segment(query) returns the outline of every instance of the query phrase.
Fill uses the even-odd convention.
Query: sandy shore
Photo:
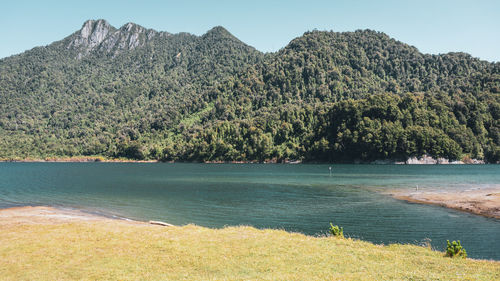
[[[153,225],[145,222],[121,219],[115,219],[71,209],[64,209],[42,206],[31,207],[30,205],[26,207],[17,207],[4,209],[0,209],[0,226],[14,224],[55,224],[79,222],[108,222],[114,224],[147,225],[148,226]]]
[[[494,187],[492,188],[471,189],[460,191],[430,191],[426,190],[414,191],[391,191],[390,193],[393,197],[398,199],[416,203],[436,205],[463,211],[487,217],[491,217],[500,219],[500,187]]]

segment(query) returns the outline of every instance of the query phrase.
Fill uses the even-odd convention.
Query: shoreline
[[[4,208],[0,208],[0,225],[11,224],[18,224],[22,223],[31,224],[55,224],[81,222],[110,222],[123,223],[133,225],[150,225],[150,222],[134,220],[128,218],[107,216],[103,214],[99,214],[71,208],[62,208],[47,206],[32,206],[28,205],[26,206],[19,206]]]
[[[404,161],[378,160],[367,162],[362,162],[354,160],[351,162],[326,162],[304,161],[297,160],[295,161],[284,161],[282,162],[271,160],[259,162],[260,161],[181,161],[171,161],[149,160],[117,159],[108,159],[97,157],[73,157],[71,158],[57,158],[35,159],[28,158],[26,159],[0,159],[0,163],[78,163],[188,163],[211,164],[286,164],[290,165],[303,164],[321,164],[340,165],[344,164],[365,165],[389,165],[387,166],[396,165],[401,166],[410,165],[469,165],[494,165],[499,163],[494,163],[476,162],[468,163],[460,161],[454,162],[442,162],[432,163]]]
[[[67,207],[39,206],[28,206],[19,206],[4,208],[0,208],[0,225],[25,223],[30,224],[53,224],[68,223],[91,222],[117,223],[122,224],[140,226],[150,226],[154,225],[159,226],[175,226],[175,225],[161,221],[156,221],[152,220],[148,221],[142,221],[119,216],[96,213],[95,212]]]
[[[394,190],[387,193],[393,197],[393,198],[412,203],[440,206],[490,218],[500,219],[500,187],[490,187],[481,189],[482,188],[463,190],[452,190],[440,191],[436,190],[406,191],[400,191]]]
[[[364,164],[387,165],[465,165],[500,164],[500,163],[488,163],[483,160],[473,159],[465,157],[461,160],[451,161],[445,158],[438,158],[436,159],[428,155],[423,155],[419,157],[411,157],[405,160],[399,159],[379,159],[366,161],[366,160],[353,159],[349,161],[331,162],[320,162],[312,160],[296,159],[281,159],[273,158],[260,161],[256,160],[222,160],[188,161],[180,161],[142,160],[138,160],[123,158],[107,158],[103,156],[96,155],[94,156],[78,156],[64,157],[50,156],[42,158],[0,158],[0,162],[106,162],[129,163],[194,163],[217,164]]]
[[[0,159],[0,162],[4,162],[27,163],[47,163],[45,162],[52,163],[88,163],[96,162],[117,163],[161,163],[161,161],[155,160],[143,160],[121,159],[108,159],[100,157],[72,157],[68,158],[56,158],[34,159],[30,158],[22,159]]]
[[[458,280],[466,279],[483,280],[497,280],[500,275],[500,262],[492,259],[452,259],[445,257],[443,252],[427,247],[409,244],[398,244],[380,245],[356,239],[325,236],[309,236],[277,229],[259,229],[248,226],[227,226],[223,228],[209,228],[193,225],[166,227],[146,223],[105,218],[72,210],[62,210],[49,207],[15,207],[0,211],[0,275],[7,280],[217,280],[329,280],[333,279],[352,280],[403,280],[407,279]]]

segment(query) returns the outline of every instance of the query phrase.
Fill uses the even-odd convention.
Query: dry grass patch
[[[52,224],[0,224],[0,280],[108,280],[112,279],[129,280],[285,280],[324,280],[328,279],[357,280],[500,280],[500,262],[445,258],[443,253],[412,245],[397,245],[381,246],[362,241],[329,237],[314,237],[277,230],[260,230],[250,227],[230,227],[222,229],[211,229],[190,225],[182,227],[162,227],[114,221],[93,221],[87,222]]]

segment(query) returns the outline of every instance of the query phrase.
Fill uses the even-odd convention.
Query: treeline
[[[263,54],[241,42],[220,26],[199,37],[184,33],[151,38],[143,47],[132,50],[115,50],[111,53],[94,52],[78,59],[79,49],[68,48],[75,35],[45,47],[36,48],[20,55],[0,60],[0,158],[30,158],[89,156],[103,156],[112,158],[151,159],[185,161],[279,161],[292,160],[337,162],[368,161],[379,159],[405,160],[409,157],[427,155],[455,160],[467,157],[496,162],[500,161],[500,65],[479,60],[462,53],[427,55],[382,33],[367,30],[342,33],[313,31],[295,39],[286,47],[275,53]]]
[[[483,101],[468,100],[472,106],[466,108],[464,100],[455,100],[446,95],[406,94],[401,96],[388,93],[357,100],[347,100],[328,105],[308,106],[298,106],[288,105],[270,110],[261,111],[254,119],[216,121],[198,129],[191,133],[186,133],[176,141],[170,143],[162,149],[160,155],[156,149],[154,158],[169,161],[173,160],[190,161],[226,161],[273,160],[278,162],[299,159],[306,161],[320,162],[324,161],[333,162],[371,161],[379,159],[391,159],[403,161],[410,157],[427,154],[436,158],[441,157],[453,160],[461,159],[465,155],[474,158],[495,162],[500,161],[500,151],[498,144],[500,137],[499,123],[500,105],[498,96],[486,96]],[[470,116],[461,120],[455,116]]]

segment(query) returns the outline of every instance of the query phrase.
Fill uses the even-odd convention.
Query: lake
[[[260,228],[275,228],[315,235],[325,234],[331,222],[344,227],[344,232],[347,236],[379,243],[404,243],[421,244],[429,239],[435,249],[443,250],[447,240],[461,240],[470,257],[500,260],[500,220],[483,217],[441,207],[407,203],[381,193],[385,190],[400,189],[414,189],[418,184],[419,190],[432,189],[466,189],[496,186],[500,185],[500,165],[308,165],[254,164],[112,163],[0,163],[0,208],[28,205],[43,205],[72,208],[105,215],[141,220],[159,220],[178,225],[193,223],[198,225],[210,227],[223,227],[227,225],[250,225]]]

